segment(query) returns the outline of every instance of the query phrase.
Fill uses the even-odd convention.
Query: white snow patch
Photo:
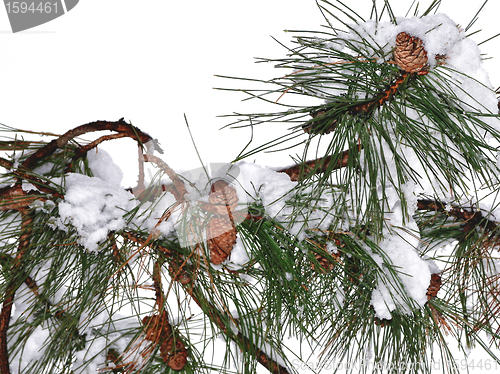
[[[126,223],[122,216],[135,207],[136,203],[132,194],[119,187],[117,184],[112,184],[96,177],[90,177],[80,174],[68,173],[65,180],[66,184],[65,199],[58,204],[60,218],[57,223],[58,227],[64,230],[66,224],[71,224],[77,231],[80,237],[80,243],[86,248],[91,251],[97,250],[99,242],[105,240],[109,232],[118,230],[124,228]]]
[[[120,186],[123,178],[123,173],[119,166],[115,164],[111,156],[103,149],[94,148],[88,151],[87,156],[89,166],[94,176],[99,178],[111,184],[115,185]]]

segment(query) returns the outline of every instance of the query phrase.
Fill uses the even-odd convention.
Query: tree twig
[[[184,181],[180,178],[178,174],[173,171],[168,164],[158,157],[151,155],[144,155],[144,160],[147,162],[151,162],[155,164],[163,170],[172,181],[174,185],[172,191],[177,201],[182,201],[187,191],[184,185]]]
[[[73,156],[72,160],[75,160],[85,156],[88,152],[90,150],[96,147],[100,144],[105,141],[117,139],[126,137],[130,137],[130,134],[122,132],[123,133],[120,133],[108,135],[103,136],[77,149],[74,156]]]
[[[10,271],[12,276],[6,289],[5,296],[0,314],[0,374],[10,374],[9,359],[7,339],[7,331],[9,326],[14,298],[18,287],[16,285],[17,281],[13,275],[18,272],[19,268],[21,267],[23,258],[30,244],[33,220],[30,215],[29,212],[24,209],[20,211],[22,217],[21,226],[21,235],[19,241],[18,251]]]
[[[493,220],[485,218],[480,210],[468,209],[457,206],[448,207],[447,204],[436,200],[426,199],[419,199],[417,202],[417,209],[421,210],[447,212],[448,214],[464,221],[464,230],[469,231],[478,225],[483,223],[483,228],[489,232],[496,232],[498,228],[498,223]],[[349,149],[336,156],[327,156],[302,163],[296,164],[292,166],[278,170],[278,172],[287,173],[292,181],[299,181],[304,179],[313,174],[318,174],[324,172],[329,169],[339,169],[348,165],[349,159]],[[331,166],[332,161],[336,164]]]
[[[37,161],[54,153],[58,149],[64,148],[68,142],[77,137],[86,133],[108,130],[126,134],[130,137],[142,144],[146,143],[153,140],[151,136],[145,133],[128,123],[126,123],[123,118],[117,121],[97,121],[82,125],[70,130],[58,138],[53,140],[32,154],[22,163],[22,167],[27,170],[31,169]]]
[[[339,155],[332,155],[301,163],[285,168],[277,170],[279,172],[283,172],[290,176],[291,181],[298,181],[302,180],[308,176],[312,174],[318,174],[324,172],[330,168],[333,170],[342,168],[348,166],[349,156],[350,150],[345,150]]]
[[[468,232],[479,225],[482,225],[482,228],[489,232],[495,233],[498,228],[498,223],[492,220],[485,218],[480,210],[469,209],[457,206],[450,206],[447,204],[436,200],[426,199],[419,199],[417,202],[417,210],[435,211],[444,212],[448,214],[464,221],[464,225],[463,229]]]

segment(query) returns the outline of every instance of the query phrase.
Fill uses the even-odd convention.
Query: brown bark
[[[108,130],[109,131],[114,131],[119,133],[123,133],[142,144],[144,144],[153,139],[152,137],[131,125],[125,122],[123,118],[115,122],[111,121],[97,121],[82,125],[70,130],[61,136],[42,147],[35,152],[23,162],[22,167],[26,170],[30,170],[37,161],[54,153],[58,149],[64,148],[68,142],[77,137],[86,133]],[[159,146],[157,149],[160,151]]]
[[[344,150],[340,155],[336,156],[327,156],[313,160],[303,163],[294,165],[289,167],[277,170],[279,172],[283,172],[290,176],[291,181],[298,181],[302,180],[308,176],[312,174],[318,174],[324,172],[330,168],[333,170],[348,166],[349,156],[349,150]],[[335,163],[333,166],[330,164]]]
[[[10,280],[9,284],[6,289],[5,298],[2,305],[2,309],[0,313],[0,374],[10,374],[9,359],[7,339],[7,331],[9,327],[12,309],[15,293],[17,289],[15,280]],[[21,226],[21,235],[19,241],[18,251],[11,268],[11,273],[15,273],[23,269],[21,268],[23,258],[29,247],[33,220],[25,210],[21,210],[22,219]]]

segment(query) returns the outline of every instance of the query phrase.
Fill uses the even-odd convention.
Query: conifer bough
[[[436,356],[451,373],[460,369],[445,339],[456,339],[464,351],[479,344],[494,358],[500,337],[498,208],[500,124],[497,99],[482,66],[478,47],[456,24],[443,14],[433,14],[440,1],[435,1],[417,18],[396,18],[388,2],[379,10],[375,1],[368,22],[341,2],[317,1],[329,27],[318,34],[299,33],[287,58],[272,62],[288,71],[283,77],[259,83],[273,85],[269,90],[245,91],[253,97],[285,107],[285,112],[236,115],[236,126],[287,122],[292,130],[265,145],[243,151],[236,161],[185,173],[175,171],[157,153],[162,153],[158,141],[124,120],[91,122],[50,140],[18,140],[19,135],[33,137],[37,133],[3,127],[3,131],[18,134],[1,142],[3,171],[0,192],[1,252],[0,373],[75,373],[256,372],[259,363],[271,373],[294,373],[314,357],[315,368],[330,371],[332,361],[372,373],[379,365],[397,372],[428,373]],[[137,187],[125,189],[121,184],[122,173],[99,144],[128,136],[138,144],[139,171]],[[304,152],[289,167],[272,169],[242,160],[257,152],[278,147],[301,137]],[[317,105],[299,106],[285,102],[290,96],[317,100]],[[157,175],[146,181],[145,162],[157,168]],[[79,137],[102,131],[112,131],[89,142]]]

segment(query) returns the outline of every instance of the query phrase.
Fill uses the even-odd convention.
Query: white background
[[[165,152],[163,158],[175,169],[190,169],[200,166],[184,120],[184,113],[190,124],[194,139],[204,162],[230,162],[251,138],[249,128],[217,130],[231,121],[217,116],[238,112],[248,113],[279,109],[261,108],[256,100],[241,102],[245,95],[238,92],[216,91],[214,87],[247,87],[245,83],[215,77],[215,74],[266,79],[284,75],[284,70],[275,70],[271,64],[255,64],[254,57],[284,58],[286,51],[271,36],[290,46],[293,33],[285,33],[284,29],[319,30],[325,22],[314,0],[256,0],[244,2],[225,0],[204,1],[132,0],[81,0],[79,4],[64,16],[24,32],[12,34],[5,10],[0,7],[0,122],[11,127],[61,133],[79,125],[97,120],[117,120],[122,117],[160,140]],[[484,0],[444,0],[440,9],[465,28]],[[473,29],[484,29],[473,38],[480,42],[498,33],[498,0],[490,0]],[[135,185],[137,157],[136,148],[130,140],[115,141],[122,151],[112,155],[128,172],[124,185]],[[498,66],[500,37],[483,45],[482,51],[495,59],[486,62],[494,88],[500,86],[500,72]],[[280,135],[287,128],[270,125],[257,127],[254,136],[255,146]],[[288,153],[258,155],[253,159],[262,164],[279,166],[291,163]],[[372,0],[356,0],[348,3],[367,19]],[[412,1],[392,1],[397,14],[404,16]],[[421,2],[420,8],[424,9],[432,0]]]
[[[17,34],[12,34],[5,10],[0,7],[0,123],[17,128],[62,133],[76,126],[97,120],[117,120],[122,117],[160,140],[165,152],[162,158],[176,170],[196,168],[199,163],[185,124],[184,113],[188,119],[194,139],[204,162],[231,162],[250,138],[249,129],[217,130],[228,123],[228,119],[215,117],[236,111],[245,112],[260,111],[258,103],[242,102],[244,94],[213,90],[214,87],[234,87],[236,82],[214,77],[215,74],[266,79],[281,75],[284,71],[276,71],[271,64],[254,64],[254,57],[283,58],[286,52],[271,36],[288,45],[294,33],[284,33],[285,29],[317,30],[325,23],[313,0],[255,0],[242,2],[233,0],[203,0],[181,1],[155,0],[81,0],[79,4],[67,14],[51,22]],[[443,0],[441,10],[465,28],[484,0]],[[490,0],[473,29],[484,29],[472,39],[480,42],[500,32],[498,22],[499,0]],[[134,184],[137,160],[135,145],[131,141],[119,140],[120,148],[113,148],[113,156],[127,173],[124,183],[126,187]],[[495,60],[485,61],[494,88],[500,86],[500,37],[483,45],[480,49]],[[256,156],[258,163],[277,166],[291,163],[287,153]],[[273,125],[256,128],[256,145],[280,135]],[[371,0],[347,2],[367,18]],[[399,15],[404,15],[412,0],[392,1]],[[421,9],[428,5],[431,0],[422,2]]]

